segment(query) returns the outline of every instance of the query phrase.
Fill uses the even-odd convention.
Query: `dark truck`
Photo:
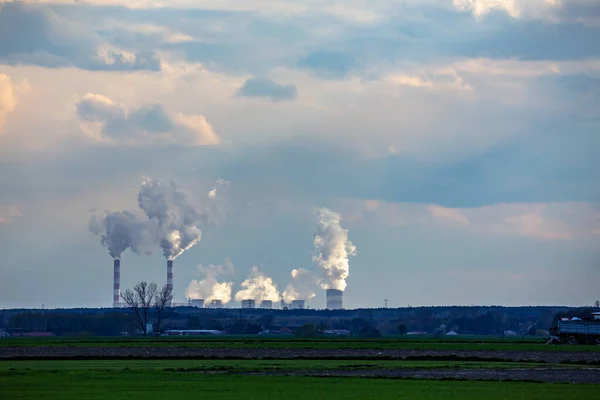
[[[566,343],[571,345],[582,344],[600,344],[600,313],[593,313],[591,318],[587,318],[581,319],[577,318],[569,319],[564,318],[558,321],[557,327],[552,332],[553,339],[557,340],[561,343]]]

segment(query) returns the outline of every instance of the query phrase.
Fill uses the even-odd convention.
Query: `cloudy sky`
[[[600,3],[596,0],[168,0],[0,1],[0,307],[110,306],[112,299],[112,258],[87,226],[94,211],[136,210],[138,189],[143,177],[176,181],[190,190],[209,191],[216,179],[227,180],[227,217],[203,228],[203,240],[175,260],[175,298],[183,302],[185,286],[198,275],[197,265],[223,264],[228,257],[235,268],[236,291],[255,265],[284,289],[294,268],[316,269],[312,262],[317,207],[327,207],[339,213],[357,252],[350,262],[345,307],[396,305],[546,304],[587,305],[600,297]],[[122,257],[122,288],[143,280],[165,282],[165,261],[160,251],[139,257],[128,250]],[[310,305],[321,308],[325,298],[320,292]]]

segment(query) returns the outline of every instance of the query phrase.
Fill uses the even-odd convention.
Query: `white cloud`
[[[436,90],[462,91],[467,92],[473,91],[473,87],[469,85],[455,68],[448,66],[430,71],[422,72],[417,72],[417,75],[397,74],[391,73],[387,79],[392,83],[396,85]],[[420,73],[426,75],[425,77],[418,75]]]
[[[442,222],[447,226],[478,234],[509,236],[519,236],[547,240],[600,241],[600,205],[588,203],[523,203],[501,204],[472,208],[450,208],[437,205],[427,205],[407,203],[389,203],[373,200],[363,201],[360,206],[352,205],[350,214],[352,220],[366,221],[373,219],[389,226],[409,226],[413,224],[433,227],[432,222]]]
[[[446,220],[463,225],[469,225],[470,221],[459,211],[455,209],[447,208],[435,205],[430,205],[429,210],[432,216],[437,219]]]
[[[138,33],[143,34],[149,36],[156,36],[160,42],[174,44],[189,42],[195,40],[192,36],[182,33],[175,32],[163,26],[147,24],[138,24],[134,25],[117,25],[117,27],[128,30],[134,33]]]
[[[348,5],[348,1],[343,3],[337,3],[323,8],[325,12],[341,19],[359,23],[373,23],[378,21],[382,18],[382,14],[374,12],[368,8],[364,3],[362,6],[356,6]],[[374,3],[368,3],[371,5]]]
[[[10,77],[6,75],[0,73],[0,132],[2,132],[3,127],[6,121],[7,115],[15,110],[17,102],[15,91]]]
[[[186,115],[180,114],[172,115],[160,104],[149,104],[136,109],[128,110],[125,106],[118,104],[106,97],[98,94],[88,93],[79,100],[76,104],[78,116],[87,122],[99,124],[100,128],[97,132],[97,139],[111,142],[117,144],[167,144],[190,145],[213,145],[219,143],[219,138],[203,115]]]
[[[495,76],[515,78],[535,78],[543,76],[560,74],[562,70],[576,68],[575,63],[548,61],[531,61],[498,59],[476,58],[460,60],[452,64],[452,67],[461,72],[486,76]],[[589,63],[580,63],[580,68]]]
[[[540,239],[559,240],[572,240],[586,238],[599,238],[600,228],[600,209],[588,203],[524,203],[520,204],[501,204],[476,208],[464,209],[441,208],[445,211],[441,215],[453,215],[460,216],[471,222],[471,229],[477,232],[504,235],[515,235]],[[440,213],[438,209],[437,215],[432,212],[433,217],[439,217]]]
[[[453,0],[453,4],[456,9],[462,12],[471,12],[475,17],[480,19],[490,12],[497,11],[503,11],[514,18],[538,18],[551,16],[553,9],[560,6],[560,0]]]
[[[596,0],[453,0],[452,3],[455,9],[461,12],[468,12],[481,21],[488,14],[495,11],[503,11],[513,18],[518,19],[541,19],[556,23],[576,23],[594,27],[600,26],[600,3]]]

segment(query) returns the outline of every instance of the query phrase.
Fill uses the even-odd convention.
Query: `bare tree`
[[[147,336],[147,329],[149,309],[151,308],[157,294],[157,285],[154,283],[147,283],[145,280],[135,285],[133,289],[127,289],[122,297],[127,307],[133,310],[136,316],[136,324],[143,333],[144,336]]]
[[[154,308],[156,312],[157,324],[156,322],[155,333],[157,337],[160,334],[161,326],[166,315],[167,308],[171,305],[173,297],[172,292],[172,286],[164,285],[160,291],[155,295],[154,300]]]
[[[598,308],[600,307],[600,300],[596,300],[594,304],[595,307]]]

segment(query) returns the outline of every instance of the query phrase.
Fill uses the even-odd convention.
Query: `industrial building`
[[[191,299],[189,303],[191,304],[188,304],[192,307],[199,308],[204,308],[204,299]]]
[[[261,308],[266,309],[272,309],[273,307],[273,302],[270,300],[263,300],[261,303]]]
[[[223,308],[223,305],[222,300],[215,299],[217,300],[211,300],[210,307],[213,308]]]
[[[245,299],[247,300],[242,300],[242,308],[245,309],[254,309],[255,307],[255,300],[253,299]]]
[[[223,332],[219,330],[177,330],[171,329],[173,330],[167,330],[161,335],[164,336],[190,336],[211,335],[219,335],[223,334]]]
[[[335,289],[326,289],[326,309],[335,310],[339,309],[343,309],[343,291]]]
[[[304,309],[305,307],[305,300],[293,300],[291,303],[290,308],[293,309]]]

